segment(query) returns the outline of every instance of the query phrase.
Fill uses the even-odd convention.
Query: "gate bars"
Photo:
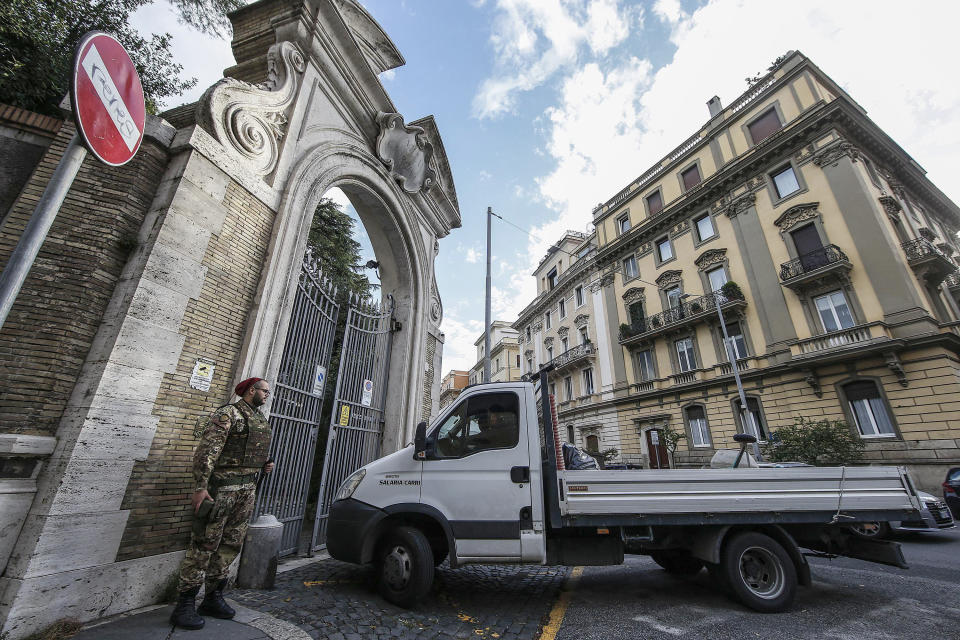
[[[381,305],[362,298],[351,298],[341,354],[331,422],[319,492],[319,497],[311,547],[311,552],[325,547],[329,509],[337,490],[346,477],[362,466],[379,457],[384,423],[384,408],[391,348],[393,300],[392,296],[387,296],[387,300]]]
[[[309,250],[304,256],[278,376],[274,386],[274,396],[269,420],[272,430],[270,456],[276,461],[276,471],[267,477],[258,491],[254,517],[267,513],[275,515],[284,526],[280,555],[296,553],[305,515],[306,503],[317,440],[325,386],[340,307],[336,301],[336,287],[324,276],[317,261]]]

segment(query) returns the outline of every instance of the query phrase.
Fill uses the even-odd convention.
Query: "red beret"
[[[250,387],[263,379],[256,377],[251,377],[241,382],[235,387],[235,391],[236,395],[241,397],[248,391]]]

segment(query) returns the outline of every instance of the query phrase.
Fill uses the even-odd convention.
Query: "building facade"
[[[734,448],[733,435],[747,429],[764,441],[772,431],[800,417],[842,419],[864,443],[867,462],[908,465],[920,486],[938,487],[946,468],[960,461],[960,285],[957,268],[960,209],[926,178],[922,167],[868,118],[863,109],[804,55],[792,51],[727,109],[711,99],[709,122],[667,156],[593,211],[596,247],[591,269],[611,341],[611,397],[589,406],[563,406],[559,413],[561,425],[582,423],[587,415],[603,416],[602,432],[618,432],[623,461],[641,460],[646,466],[698,466],[706,464],[718,448]],[[746,388],[748,425],[740,425],[740,403],[724,343],[719,308]],[[673,456],[666,453],[663,436],[669,429],[684,434]],[[529,306],[516,326],[536,328]]]
[[[439,407],[441,410],[453,402],[468,383],[470,372],[461,370],[452,370],[444,376],[441,382],[440,389]]]
[[[468,376],[468,384],[474,384],[484,382],[500,382],[520,380],[522,375],[519,344],[518,340],[519,334],[507,321],[492,321],[490,329],[490,359],[491,369],[490,380],[483,380],[484,366],[484,354],[485,334],[481,334],[475,343],[478,361],[470,370]]]

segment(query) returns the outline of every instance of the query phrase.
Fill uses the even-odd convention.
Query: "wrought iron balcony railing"
[[[956,271],[957,265],[932,242],[924,238],[918,238],[901,244],[909,264],[919,277],[927,281],[930,286],[938,286],[952,273]]]
[[[744,305],[745,301],[741,293],[737,295],[725,295],[721,291],[716,292],[687,300],[676,306],[628,325],[621,325],[620,338],[621,343],[629,342],[642,337],[649,337],[676,327],[702,321],[704,317],[716,314],[716,309],[718,305],[723,309],[734,305]]]
[[[907,257],[908,261],[912,264],[918,261],[933,257],[938,257],[947,258],[930,240],[922,238],[917,238],[906,242],[901,245]]]
[[[596,348],[592,342],[587,342],[569,349],[556,357],[549,362],[558,370],[574,364],[582,359],[592,357],[596,352]]]
[[[949,289],[960,289],[960,270],[957,270],[948,275],[945,279],[945,281]]]
[[[849,266],[849,260],[845,253],[838,247],[831,244],[782,264],[780,268],[780,281],[786,282],[825,268],[842,264]]]

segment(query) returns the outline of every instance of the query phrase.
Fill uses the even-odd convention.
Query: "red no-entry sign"
[[[101,32],[88,32],[81,40],[75,52],[71,88],[72,105],[78,130],[90,151],[106,164],[117,166],[124,164],[134,157],[142,140],[146,113],[142,86],[136,70],[129,56],[121,44],[111,35]]]

